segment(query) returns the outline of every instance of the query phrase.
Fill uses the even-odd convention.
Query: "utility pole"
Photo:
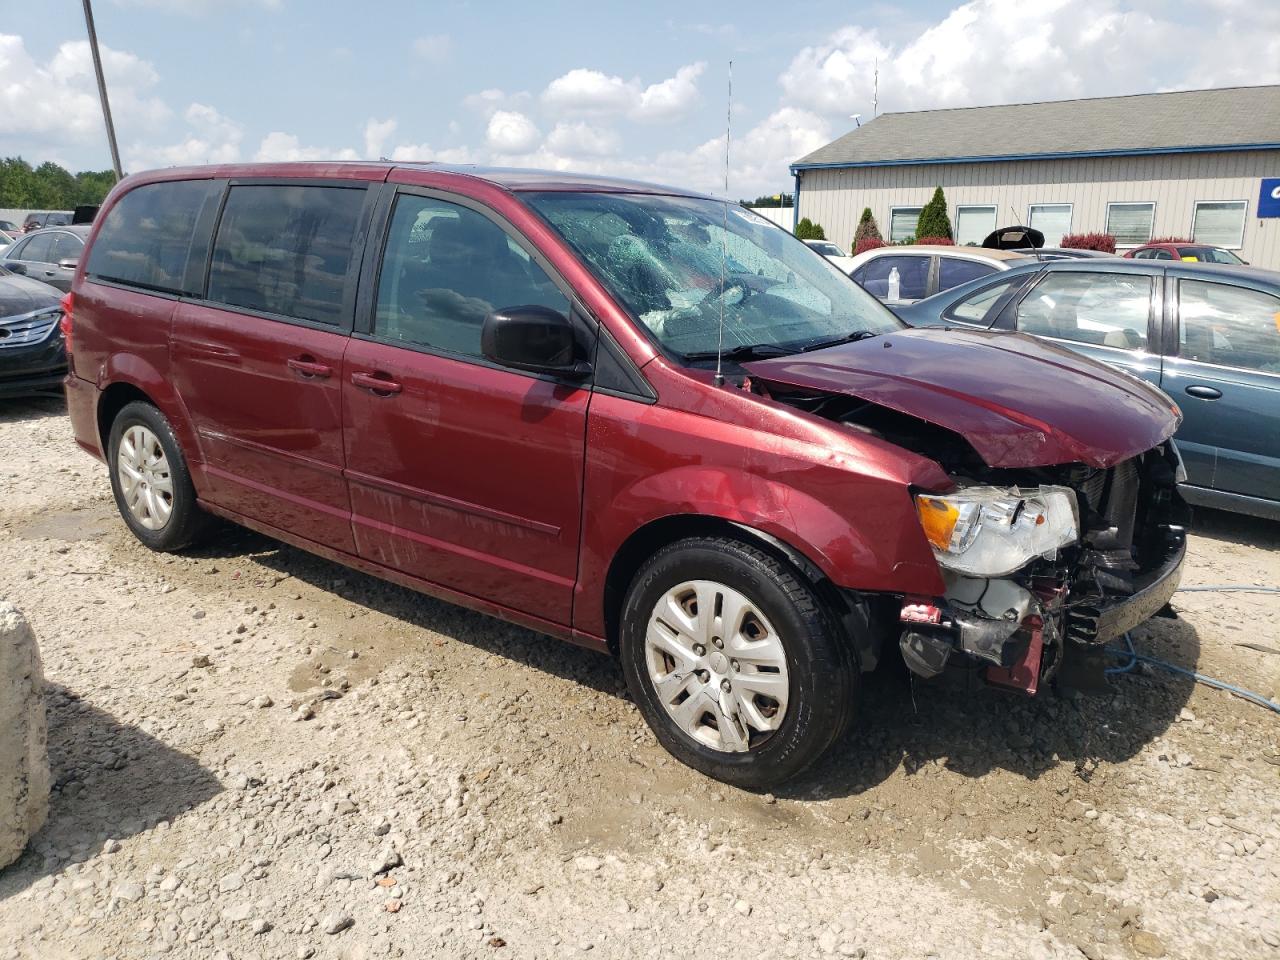
[[[83,0],[83,7],[91,53],[95,70],[98,88],[115,175],[118,182],[123,175],[113,122],[111,114],[90,0]]]

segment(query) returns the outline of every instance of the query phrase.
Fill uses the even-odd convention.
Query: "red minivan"
[[[1176,586],[1185,550],[1173,435],[1180,415],[1161,392],[1125,374],[1020,334],[906,329],[889,311],[796,238],[737,205],[667,187],[569,174],[389,163],[301,163],[172,169],[128,177],[106,199],[65,306],[69,407],[79,445],[106,461],[122,519],[145,545],[163,551],[191,545],[215,515],[372,574],[619,657],[634,700],[662,743],[684,763],[727,782],[762,789],[810,767],[850,726],[862,677],[891,652],[922,678],[957,671],[1032,695],[1051,681],[1080,689],[1101,678],[1103,645],[1164,607]]]

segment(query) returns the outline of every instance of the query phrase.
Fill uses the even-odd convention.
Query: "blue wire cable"
[[[1135,649],[1130,635],[1127,631],[1123,636],[1125,649],[1106,647],[1107,652],[1118,657],[1127,658],[1127,662],[1104,670],[1107,675],[1130,673],[1140,661],[1148,663],[1173,673],[1193,678],[1197,682],[1228,692],[1280,714],[1280,706],[1263,696],[1245,689],[1153,657],[1138,653]],[[1280,588],[1248,585],[1215,585],[1205,586],[1179,587],[1178,592],[1249,592],[1280,593]]]

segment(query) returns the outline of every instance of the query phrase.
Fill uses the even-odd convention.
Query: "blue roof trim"
[[[802,170],[970,163],[1114,157],[1200,153],[1229,152],[1280,149],[1280,142],[1127,149],[1096,151],[1068,151],[1053,153],[1008,154],[965,157],[923,158],[868,161],[846,161],[792,164],[790,168],[793,175]]]

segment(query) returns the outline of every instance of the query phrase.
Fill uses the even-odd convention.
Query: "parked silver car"
[[[45,227],[21,238],[0,253],[0,265],[16,274],[30,277],[51,285],[64,292],[69,292],[76,268],[90,230],[88,225]]]

